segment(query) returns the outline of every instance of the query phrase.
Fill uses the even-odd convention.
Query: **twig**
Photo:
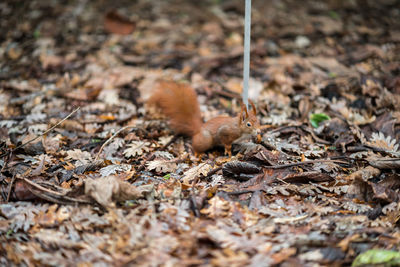
[[[50,91],[54,91],[57,89],[55,88],[48,88],[45,90],[41,91],[32,93],[28,95],[20,97],[15,98],[10,100],[10,104],[21,104],[39,96],[44,95],[48,92]]]
[[[286,185],[289,185],[289,183],[278,177],[276,177],[276,179]]]
[[[196,199],[195,187],[199,179],[199,176],[197,176],[194,181],[190,189],[190,199],[192,203],[193,207],[193,210],[196,217],[200,217],[200,211],[197,204]]]
[[[316,135],[312,130],[307,127],[306,128],[304,125],[300,126],[300,128],[304,130],[310,134],[313,138],[316,141],[323,144],[329,145],[331,144],[330,142],[320,138],[317,136]]]
[[[8,152],[0,156],[0,158],[4,157],[17,150],[32,142],[45,135],[51,131],[62,123],[70,117],[81,108],[79,107],[78,107],[63,119],[47,130],[43,133],[24,143],[20,145]]]
[[[97,161],[99,157],[100,154],[106,145],[110,143],[117,135],[126,129],[130,128],[134,128],[137,126],[125,126],[120,129],[109,138],[101,147],[95,158],[95,161]]]
[[[341,161],[339,160],[310,160],[312,161],[307,161],[292,163],[279,165],[267,166],[263,166],[263,168],[270,169],[278,169],[290,167],[296,166],[300,166],[303,165],[316,163],[331,162],[344,164],[348,164],[348,162]]]
[[[6,154],[3,154],[9,157],[3,161],[6,162],[2,165],[4,166],[2,167],[0,172],[3,172],[7,167],[8,163],[12,156],[12,151],[9,153],[8,154],[8,156],[6,152]],[[1,159],[3,157],[1,156],[0,156]]]
[[[41,194],[36,196],[43,198],[47,200],[56,201],[61,201],[53,198],[58,197],[71,202],[87,204],[92,202],[87,200],[70,197],[66,195],[66,192],[62,193],[48,189],[36,183],[25,178],[18,178],[24,181],[26,183],[30,185],[34,188],[44,193],[51,194],[49,195],[45,195]],[[66,191],[63,187],[59,189]],[[32,190],[30,190],[33,194]]]
[[[200,179],[200,175],[199,175],[195,177],[195,179],[192,184],[190,190],[190,199],[192,203],[193,207],[193,210],[196,217],[200,217],[200,210],[197,204],[196,200],[196,196],[195,187]],[[209,172],[206,177],[212,176],[209,174],[211,173],[215,173],[222,168],[220,167],[217,168]],[[217,171],[214,171],[215,170]]]
[[[194,192],[192,191],[191,190],[190,196],[190,200],[192,203],[193,207],[193,211],[196,217],[200,217],[201,214],[196,201],[196,196]]]
[[[230,192],[226,191],[222,191],[230,195],[239,195],[247,193],[253,193],[258,190],[247,189],[243,189],[245,190],[235,191]]]
[[[215,168],[209,172],[207,174],[204,178],[206,178],[206,179],[210,177],[215,174],[222,169],[221,165],[220,167]]]
[[[65,196],[65,193],[62,193],[55,191],[50,190],[34,182],[29,180],[30,179],[23,178],[19,178],[28,184],[34,187],[43,192],[46,192],[52,194],[56,196],[62,197]],[[65,190],[64,187],[63,190]]]
[[[9,201],[12,189],[14,183],[16,178],[16,174],[14,174],[11,181],[9,185],[7,197],[6,202],[7,204]]]

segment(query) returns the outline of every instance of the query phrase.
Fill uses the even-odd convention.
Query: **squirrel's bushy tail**
[[[186,135],[191,137],[200,131],[203,123],[201,117],[200,109],[197,98],[197,95],[193,88],[188,85],[171,81],[166,81],[158,81],[155,90],[151,97],[147,102],[150,105],[154,105],[160,109],[166,117],[168,117],[171,129],[175,131],[178,134]]]

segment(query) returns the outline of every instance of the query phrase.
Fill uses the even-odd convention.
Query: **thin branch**
[[[14,174],[11,181],[9,185],[7,197],[6,202],[7,204],[9,201],[12,190],[12,188],[16,178],[16,174]]]
[[[97,161],[99,157],[100,154],[106,145],[110,143],[117,135],[126,129],[130,128],[134,128],[137,126],[126,126],[121,128],[118,131],[112,135],[101,147],[95,158],[95,161]]]
[[[59,188],[65,192],[63,193],[62,193],[48,189],[36,183],[25,178],[18,178],[24,181],[26,183],[32,186],[34,188],[30,188],[30,191],[37,196],[45,199],[48,200],[56,202],[55,197],[59,197],[63,200],[65,200],[77,203],[81,203],[86,204],[91,203],[90,201],[82,199],[79,199],[67,196],[67,191],[63,188]],[[35,194],[31,189],[35,188],[37,191],[42,192],[39,196],[39,193]],[[46,193],[48,194],[50,195],[46,195]],[[59,200],[57,199],[57,201],[61,201]]]
[[[61,193],[56,191],[50,190],[30,180],[25,178],[19,178],[28,184],[43,192],[46,192],[52,194],[56,196],[62,197],[65,196],[65,193]],[[61,189],[65,190],[64,188]]]
[[[309,164],[317,163],[330,162],[342,164],[348,164],[348,162],[346,162],[338,160],[310,160],[312,161],[307,161],[292,163],[279,165],[267,166],[263,166],[263,168],[270,169],[278,169],[290,167],[299,166]]]
[[[222,166],[212,169],[209,173],[208,171],[207,175],[203,178],[207,179],[211,177],[211,176],[215,174],[222,169]]]
[[[43,133],[28,141],[20,145],[8,152],[0,156],[0,158],[4,157],[17,150],[32,142],[45,135],[51,131],[62,123],[70,117],[81,108],[79,107],[78,107],[63,119],[53,126],[47,130]]]

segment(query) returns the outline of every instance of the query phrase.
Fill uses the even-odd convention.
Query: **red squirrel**
[[[186,84],[163,80],[158,82],[156,87],[151,96],[147,102],[148,105],[154,106],[162,111],[169,120],[170,128],[176,133],[192,137],[192,145],[195,153],[202,153],[216,146],[224,146],[226,154],[231,155],[231,146],[234,141],[248,134],[254,135],[260,133],[260,126],[259,121],[256,116],[256,110],[253,102],[249,101],[252,107],[249,112],[243,103],[241,107],[241,111],[236,117],[220,116],[211,119],[204,123],[202,119],[199,104],[197,99],[197,95],[193,88]]]

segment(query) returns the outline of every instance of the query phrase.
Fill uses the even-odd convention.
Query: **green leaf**
[[[41,34],[40,30],[38,29],[36,29],[33,34],[34,38],[36,39],[40,38]]]
[[[163,179],[167,180],[170,179],[171,174],[165,174],[167,175],[163,176]]]
[[[326,121],[324,120],[329,120],[331,119],[327,114],[323,113],[313,113],[315,114],[311,114],[310,119],[311,125],[315,128],[317,128],[321,122]]]
[[[333,72],[329,72],[328,75],[330,78],[334,78],[338,75],[337,74]]]
[[[130,207],[134,206],[136,203],[136,201],[134,200],[129,200],[125,201],[125,206]]]
[[[330,11],[329,12],[329,16],[334,19],[340,19],[340,18],[337,12],[336,12],[332,10]]]
[[[369,265],[383,264],[386,266],[399,266],[400,264],[400,252],[388,250],[371,249],[357,256],[355,260],[353,261],[352,266],[353,267]]]
[[[6,234],[7,237],[10,237],[13,232],[13,229],[10,228],[10,230],[9,228]]]

